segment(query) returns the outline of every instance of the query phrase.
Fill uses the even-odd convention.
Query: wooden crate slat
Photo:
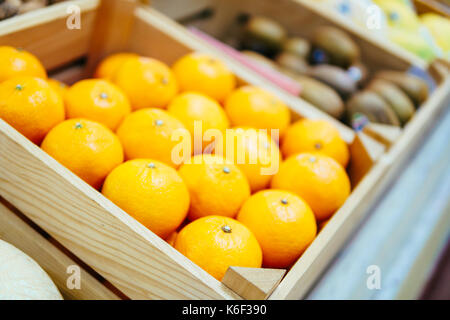
[[[83,7],[84,15],[90,15],[87,29],[79,39],[68,33],[54,37],[52,33],[40,39],[30,38],[35,30],[42,30],[43,34],[60,28],[65,17],[53,15],[53,21],[44,14],[56,9],[50,7],[36,12],[37,19],[31,23],[8,29],[0,27],[0,44],[7,44],[2,41],[13,41],[14,35],[24,42],[24,47],[31,50],[40,40],[39,55],[49,69],[63,65],[82,55],[89,55],[91,63],[86,70],[79,66],[57,72],[56,76],[71,82],[82,76],[84,71],[90,72],[97,61],[106,54],[125,49],[154,57],[170,64],[184,54],[193,50],[213,53],[226,61],[243,83],[259,85],[277,94],[295,113],[304,117],[328,119],[337,125],[344,138],[350,145],[353,159],[349,170],[356,187],[344,205],[276,288],[270,299],[296,299],[303,296],[364,216],[366,211],[398,169],[397,161],[405,156],[420,136],[420,131],[430,126],[431,122],[448,103],[450,91],[450,78],[441,84],[407,126],[397,142],[387,155],[380,156],[384,147],[362,133],[357,133],[302,100],[281,91],[255,73],[247,70],[163,15],[149,8],[139,7],[134,10],[135,0],[103,0],[111,8],[120,8],[129,16],[134,11],[134,19],[127,18],[129,28],[114,41],[109,38],[114,36],[113,28],[120,28],[120,20],[115,27],[107,23],[108,38],[98,42],[93,30],[99,2],[89,7],[89,1],[77,0]],[[58,163],[0,119],[0,194],[22,212],[130,298],[137,299],[241,299],[239,296],[205,272]],[[386,57],[379,61],[384,69],[398,62],[398,69],[404,69],[412,63],[408,58],[391,52],[387,48],[361,37],[358,41],[367,42]],[[47,37],[60,40],[62,44],[53,47],[54,52],[41,47],[48,41]],[[281,0],[280,3],[293,3],[300,0]],[[62,52],[66,53],[63,58],[57,58]]]
[[[41,10],[34,11],[5,20],[0,23],[0,45],[8,45],[16,47],[25,48],[39,58],[47,70],[51,70],[66,64],[79,58],[85,55],[89,48],[91,33],[96,14],[95,9],[99,2],[99,0],[88,1],[84,0],[79,0],[60,3]],[[69,15],[66,10],[69,5],[77,5],[81,10],[81,29],[68,29],[66,25],[66,21]]]
[[[318,270],[322,270],[329,261],[328,257],[338,250],[344,241],[343,235],[356,226],[363,217],[362,213],[369,208],[392,180],[399,175],[404,164],[427,130],[433,125],[433,121],[444,109],[450,107],[450,76],[440,86],[422,107],[414,119],[409,124],[397,142],[380,160],[371,170],[367,176],[362,180],[358,187],[350,196],[347,201],[329,222],[300,259],[293,267],[270,297],[270,299],[297,299],[303,297],[318,277]],[[329,241],[329,237],[333,237],[333,241]],[[328,253],[319,255],[317,252]]]
[[[212,299],[240,298],[219,282],[186,258],[164,241],[147,229],[53,159],[0,119],[0,147],[2,151],[0,159],[0,194],[33,221],[128,296],[133,299]]]
[[[67,272],[67,267],[73,265],[77,265],[77,263],[71,259],[31,227],[3,204],[0,201],[0,239],[1,239],[13,245],[34,259],[47,273],[56,285],[65,299],[108,300],[115,300],[119,298],[114,294],[101,283],[87,272],[80,266],[80,271],[81,289],[69,289],[66,283],[67,279],[70,275]]]

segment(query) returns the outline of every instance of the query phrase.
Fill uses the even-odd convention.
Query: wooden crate
[[[199,40],[184,28],[159,13],[132,0],[76,0],[22,15],[0,23],[0,45],[8,44],[30,50],[42,60],[52,76],[68,82],[73,82],[91,75],[94,67],[104,56],[117,51],[132,51],[159,59],[170,64],[182,55],[194,50],[213,53],[225,60],[238,77],[240,82],[260,85],[278,94],[297,116],[327,119],[335,123],[350,147],[351,159],[349,170],[353,186],[351,195],[292,268],[287,273],[270,296],[256,296],[272,299],[298,299],[304,295],[358,224],[388,181],[384,178],[397,158],[403,155],[403,151],[411,147],[406,139],[403,146],[399,141],[387,156],[382,155],[384,147],[362,133],[356,133],[303,101],[281,91],[257,75],[244,69],[237,63],[229,60],[214,48]],[[0,119],[0,196],[52,237],[75,257],[108,281],[118,296],[134,299],[231,299],[252,298],[255,291],[227,282],[230,288],[215,279],[69,171],[7,124]],[[82,12],[81,29],[66,29],[67,5],[78,5]],[[251,274],[263,279],[271,275],[270,270],[254,269]],[[427,123],[415,122],[417,127],[409,127],[413,138]],[[35,258],[40,254],[35,247],[26,253]],[[238,284],[249,284],[247,273]],[[448,96],[448,89],[440,94]],[[98,298],[109,298],[100,293]],[[84,65],[80,59],[88,59]],[[436,97],[435,104],[442,98]]]
[[[438,88],[421,107],[414,117],[402,130],[393,126],[371,123],[364,128],[364,132],[383,144],[388,148],[397,142],[408,126],[424,117],[426,122],[432,123],[426,120],[430,115],[427,109],[432,109],[431,113],[435,115],[448,105],[445,100],[445,93],[448,89],[448,84],[445,80],[450,70],[450,64],[445,61],[438,60],[431,64],[427,64],[423,60],[406,50],[361,28],[355,28],[355,25],[337,13],[311,0],[280,0],[276,1],[264,0],[230,0],[226,1],[212,0],[189,0],[180,2],[178,6],[171,6],[168,2],[160,0],[153,0],[152,5],[157,9],[163,11],[173,18],[187,23],[219,39],[227,38],[228,33],[238,16],[242,14],[259,15],[271,18],[279,22],[292,36],[299,36],[310,39],[316,27],[324,25],[330,25],[341,29],[348,33],[361,49],[361,60],[371,72],[388,69],[402,71],[408,71],[413,67],[428,71],[437,82]],[[210,14],[205,17],[197,13],[209,10]],[[432,9],[428,8],[428,12]]]
[[[237,15],[241,13],[246,13],[266,16],[277,21],[288,30],[290,35],[300,36],[308,39],[317,26],[328,25],[338,27],[351,35],[360,48],[362,58],[372,71],[388,68],[398,70],[406,70],[411,64],[423,68],[427,68],[427,62],[403,48],[388,40],[368,32],[363,28],[356,28],[354,23],[333,10],[313,0],[279,0],[275,1],[267,0],[230,0],[226,1],[214,0],[188,0],[178,1],[177,6],[173,6],[166,0],[152,0],[151,3],[154,8],[168,15],[174,19],[191,23],[210,34],[220,39],[226,34]],[[211,10],[212,15],[204,19],[190,19],[205,9]]]
[[[428,13],[434,13],[450,18],[450,3],[446,2],[445,4],[446,0],[414,0],[414,5],[416,9],[419,14]]]
[[[19,249],[31,257],[44,269],[54,282],[65,299],[103,299],[114,300],[122,298],[119,293],[100,276],[91,270],[47,234],[0,197],[0,239],[12,244]],[[70,289],[67,285],[67,280],[71,274],[69,268],[77,265],[80,269],[80,288]]]

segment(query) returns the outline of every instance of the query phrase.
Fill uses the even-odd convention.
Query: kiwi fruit
[[[418,77],[413,75],[402,72],[396,71],[391,71],[387,70],[385,71],[381,71],[376,74],[375,78],[383,79],[384,80],[389,81],[395,84],[402,90],[406,93],[413,102],[416,107],[420,106],[427,98],[429,94],[427,85],[425,81]]]
[[[20,7],[22,4],[20,0],[3,0],[5,1],[0,1],[0,20],[3,20],[11,17],[19,13]]]
[[[256,52],[247,50],[241,51],[241,53],[250,60],[255,63],[262,66],[267,67],[274,69],[277,69],[277,65],[274,62],[274,61]]]
[[[304,58],[301,57],[292,53],[286,51],[281,53],[275,58],[275,62],[283,69],[286,69],[300,75],[308,73],[309,69],[309,66]]]
[[[295,76],[293,77],[302,87],[300,97],[313,105],[337,119],[342,118],[344,111],[344,104],[342,100],[335,90],[334,90],[325,84],[319,81],[309,77],[305,76]]]
[[[311,46],[308,40],[298,37],[292,37],[287,39],[283,42],[282,51],[290,53],[305,59],[307,58],[310,52]]]
[[[48,0],[29,0],[27,1],[22,1],[24,2],[21,6],[19,10],[19,14],[22,14],[27,12],[36,10],[44,7],[48,4],[47,1]]]
[[[321,26],[316,29],[312,36],[312,42],[314,46],[325,51],[329,57],[331,64],[337,65],[346,69],[352,64],[360,58],[360,50],[358,46],[349,35],[339,29],[328,26]]]
[[[271,58],[281,51],[283,43],[287,36],[286,30],[277,22],[271,19],[259,16],[256,16],[249,19],[244,27],[243,36],[241,43],[241,48],[244,50],[250,50],[258,52]]]
[[[323,82],[331,87],[337,91],[341,96],[345,98],[354,93],[357,89],[356,83],[345,70],[337,66],[321,64],[310,68],[308,75],[313,77],[318,80]]]
[[[361,114],[367,117],[368,120],[372,122],[386,124],[396,126],[400,126],[400,122],[396,114],[385,100],[376,93],[369,90],[363,90],[353,95],[346,103],[346,116],[348,124],[352,127],[354,118],[357,114]]]
[[[367,88],[375,92],[381,96],[392,108],[397,115],[402,125],[404,125],[413,115],[415,110],[412,102],[410,98],[397,86],[392,82],[377,78],[371,81]]]

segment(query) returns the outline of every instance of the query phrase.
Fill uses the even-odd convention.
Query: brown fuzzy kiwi
[[[321,82],[309,77],[305,76],[295,76],[294,78],[302,87],[300,97],[323,111],[338,119],[342,117],[344,112],[344,104],[342,100],[338,94],[332,88]]]
[[[345,70],[339,67],[335,66],[322,64],[310,68],[308,75],[313,77],[318,80],[323,82],[331,87],[336,90],[339,94],[345,98],[354,93],[357,89],[356,83]]]
[[[0,20],[3,20],[11,17],[19,13],[19,9],[22,4],[20,0],[7,0],[5,1],[0,1]]]
[[[349,125],[353,125],[352,124],[353,119],[356,114],[361,114],[367,117],[368,120],[372,122],[385,124],[397,126],[400,126],[400,122],[396,114],[385,100],[376,93],[372,91],[368,90],[363,90],[355,94],[347,101],[346,105],[347,121]]]
[[[256,52],[248,50],[241,51],[241,53],[250,60],[255,63],[259,65],[260,65],[274,69],[277,69],[278,66],[274,63],[274,61]]]
[[[282,45],[287,36],[286,30],[277,22],[269,18],[258,16],[250,18],[244,28],[242,43],[243,50],[244,49],[257,51],[266,55],[271,56],[282,50]]]
[[[44,7],[49,4],[47,0],[30,0],[28,1],[24,1],[19,10],[19,14],[21,14],[39,9]]]
[[[311,45],[309,41],[303,38],[299,37],[293,37],[286,39],[283,43],[283,44],[282,48],[284,52],[288,52],[298,56],[305,59],[308,57],[311,47]]]
[[[412,102],[410,98],[397,86],[392,82],[377,78],[371,81],[367,88],[375,92],[381,96],[392,108],[397,115],[402,125],[404,125],[413,115],[415,110]]]
[[[378,78],[389,81],[395,84],[406,93],[413,102],[416,107],[420,106],[427,98],[429,93],[428,91],[428,87],[425,81],[418,77],[413,75],[402,72],[396,71],[391,71],[387,70],[385,71],[381,71],[376,74],[374,78]]]
[[[275,61],[278,65],[280,67],[301,75],[308,73],[309,69],[309,66],[304,58],[298,56],[292,53],[288,52],[281,52],[275,59]]]
[[[336,28],[328,26],[323,26],[316,28],[312,38],[313,45],[322,49],[328,54],[331,60],[331,63],[342,67],[346,69],[353,63],[360,59],[360,50],[358,46],[348,34]]]

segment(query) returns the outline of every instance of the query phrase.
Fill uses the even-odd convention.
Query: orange
[[[169,243],[172,246],[174,246],[177,235],[178,237],[178,233],[179,232],[175,231],[171,233],[166,240],[168,244]]]
[[[281,149],[284,157],[288,157],[297,153],[304,152],[318,152],[333,158],[344,167],[347,166],[349,159],[349,150],[346,142],[342,139],[338,130],[330,123],[324,120],[319,120],[301,119],[290,126],[283,138]]]
[[[127,59],[118,69],[114,79],[115,83],[126,93],[131,103],[133,110],[144,108],[164,108],[171,101],[178,91],[178,86],[175,78],[170,68],[162,62],[155,59],[144,57],[133,57]]]
[[[230,161],[238,166],[248,179],[252,192],[258,191],[267,187],[273,175],[277,172],[281,156],[278,146],[265,132],[251,128],[241,127],[228,129],[225,137],[223,143],[216,143],[214,152],[219,155],[223,155]]]
[[[72,85],[65,96],[67,118],[84,118],[102,123],[112,130],[116,130],[119,125],[125,117],[132,111],[128,99],[121,89],[112,83],[108,81],[100,79],[86,79],[78,82]]]
[[[223,135],[225,134],[225,130],[229,127],[229,121],[222,107],[214,100],[203,94],[192,92],[186,92],[175,97],[169,105],[167,110],[172,115],[181,121],[190,132],[192,139],[192,146],[197,147],[194,153],[201,153],[204,148],[213,143],[214,138],[208,139],[203,135],[207,130],[216,129]],[[197,121],[197,125],[201,125],[200,129],[194,131],[195,121]]]
[[[210,215],[234,217],[243,203],[250,195],[250,188],[246,178],[239,168],[223,158],[215,155],[197,155],[192,158],[186,163],[179,168],[179,173],[185,182],[189,190],[191,198],[191,205],[188,217],[191,220]]]
[[[286,190],[293,192],[306,201],[312,209],[318,221],[324,220],[331,216],[345,201],[350,193],[350,181],[343,167],[333,159],[327,156],[315,153],[301,153],[289,158],[281,164],[278,173],[272,178],[271,188]]]
[[[62,100],[58,93],[53,90],[45,80],[29,76],[18,76],[5,81],[0,84],[0,117],[33,142],[39,145],[45,136],[54,126],[63,121],[65,116],[64,105]]]
[[[102,193],[113,202],[160,237],[165,239],[176,230],[185,218],[189,207],[189,193],[187,188],[182,179],[174,169],[158,161],[147,159],[135,159],[124,163],[119,166],[110,173],[106,179],[102,191]]]
[[[138,55],[133,53],[118,53],[110,55],[101,61],[96,70],[94,76],[96,78],[102,78],[108,80],[113,81],[114,78],[117,71],[123,64],[128,58],[138,57]]]
[[[331,218],[328,218],[328,219],[321,222],[319,226],[319,229],[320,231],[327,225]]]
[[[253,195],[245,202],[236,219],[249,228],[255,236],[261,246],[263,253],[263,266],[271,268],[287,268],[295,262],[314,239],[316,235],[317,229],[315,217],[311,209],[307,203],[299,197],[290,192],[278,190],[264,190]]]
[[[223,102],[236,86],[236,79],[234,75],[222,61],[210,55],[202,53],[195,52],[185,55],[176,61],[172,68],[178,82],[181,91],[196,91],[205,94],[218,101]]]
[[[271,93],[259,87],[253,86],[243,86],[231,93],[226,100],[225,105],[225,110],[233,126],[247,126],[267,130],[269,135],[271,129],[278,129],[281,137],[289,125],[290,121],[290,110],[283,102]]]
[[[0,46],[0,82],[2,82],[16,76],[31,76],[46,79],[47,75],[45,69],[39,60],[32,54],[22,49],[18,49],[8,46]]]
[[[262,259],[262,251],[255,237],[248,228],[239,222],[231,218],[218,216],[209,216],[198,219],[184,227],[177,236],[175,243],[175,248],[188,258],[214,277],[220,282],[229,266],[258,268],[261,267]]]
[[[71,119],[63,122],[52,129],[47,135],[42,143],[41,147],[45,151],[59,162],[93,187],[99,189],[107,175],[117,166],[123,162],[123,149],[118,139],[113,132],[101,124],[84,119]]]
[[[117,130],[117,134],[124,148],[126,159],[147,158],[155,159],[175,167],[182,163],[175,163],[172,159],[172,152],[179,141],[171,139],[173,135],[178,132],[184,132],[188,134],[187,130],[181,122],[163,110],[157,109],[143,109],[134,112],[127,116]],[[189,148],[188,154],[182,155],[189,158],[191,151]]]
[[[47,81],[51,88],[52,88],[57,92],[61,95],[60,96],[63,100],[64,102],[65,94],[66,94],[68,90],[68,86],[64,83],[58,80],[49,78]]]

